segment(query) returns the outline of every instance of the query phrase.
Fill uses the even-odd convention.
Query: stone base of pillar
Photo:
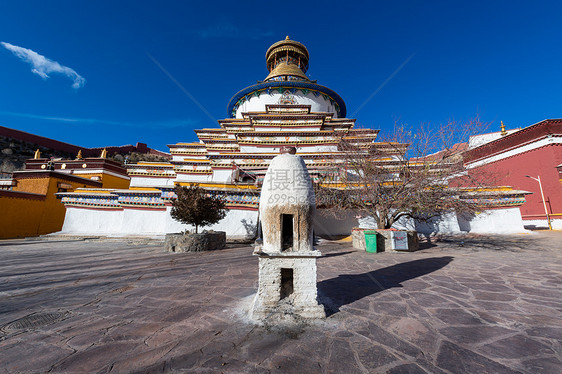
[[[302,306],[301,307],[292,305],[290,301],[280,301],[276,306],[264,306],[256,295],[251,309],[250,318],[257,321],[261,321],[270,323],[275,322],[282,322],[295,323],[300,322],[303,320],[309,320],[326,319],[325,308],[321,304]]]
[[[286,253],[278,255],[261,254],[259,260],[259,282],[258,289],[251,312],[251,317],[256,320],[263,320],[274,321],[296,319],[320,319],[326,317],[324,308],[317,300],[316,269],[316,258],[321,254],[317,251],[310,251],[307,256]]]

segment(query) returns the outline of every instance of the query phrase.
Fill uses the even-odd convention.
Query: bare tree
[[[178,198],[172,204],[171,216],[176,220],[186,224],[190,224],[195,226],[195,233],[197,233],[199,226],[205,226],[217,223],[225,217],[228,210],[225,206],[225,202],[221,197],[209,195],[204,189],[193,184],[188,187],[182,186],[177,186],[175,190]]]
[[[479,187],[484,185],[485,180],[473,174],[469,175],[463,165],[462,154],[468,147],[468,135],[482,133],[487,127],[476,118],[466,122],[450,121],[443,125],[433,127],[422,126],[414,130],[405,125],[396,125],[394,131],[381,141],[363,145],[343,138],[340,144],[342,162],[327,174],[336,177],[320,180],[316,187],[317,205],[326,211],[334,213],[346,209],[351,209],[361,212],[374,218],[379,229],[388,229],[397,221],[403,217],[426,220],[449,211],[454,211],[458,214],[470,214],[479,209],[474,199],[465,198],[466,189],[458,186],[468,186]]]

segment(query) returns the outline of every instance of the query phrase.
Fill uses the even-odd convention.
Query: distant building
[[[50,169],[61,173],[82,177],[102,183],[102,188],[116,188],[125,189],[129,188],[130,181],[130,177],[127,173],[126,168],[118,162],[106,158],[98,157],[88,157],[84,158],[78,158],[71,160],[63,160],[61,159],[51,160],[43,158],[32,159],[26,160],[25,171],[41,171]],[[18,171],[14,173],[17,176]],[[103,151],[102,149],[98,154]]]
[[[56,194],[62,192],[72,192],[79,188],[83,190],[94,189],[102,193],[108,188],[128,188],[130,177],[126,174],[126,169],[117,162],[100,157],[94,158],[79,158],[72,160],[58,160],[54,161],[40,157],[39,152],[36,152],[36,158],[27,160],[25,170],[13,172],[9,178],[0,179],[0,238],[10,238],[34,236],[60,231],[63,225],[66,209]]]
[[[516,189],[533,192],[526,196],[526,201],[520,208],[525,227],[529,228],[548,227],[545,210],[545,204],[553,228],[562,229],[562,119],[547,119],[522,129],[512,130],[488,134],[472,137],[470,141],[471,147],[464,155],[464,160],[466,167],[480,173],[484,172],[490,176],[491,182],[496,185],[509,185]],[[539,176],[541,181],[544,197],[544,204],[538,182]]]

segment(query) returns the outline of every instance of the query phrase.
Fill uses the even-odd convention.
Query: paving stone
[[[457,308],[453,309],[436,309],[434,312],[434,316],[446,323],[450,325],[481,325],[482,321],[476,316],[463,309]]]
[[[386,331],[379,326],[372,323],[368,323],[368,337],[374,341],[382,345],[403,353],[411,357],[423,356],[423,352],[417,348],[406,341],[402,340],[396,336]]]
[[[98,371],[111,367],[113,363],[120,360],[128,355],[137,347],[137,343],[127,342],[123,343],[113,343],[96,346],[91,347],[83,351],[75,353],[71,355],[59,364],[55,365],[52,370],[52,372],[59,372],[84,373],[91,372],[94,367]]]
[[[472,293],[475,299],[479,300],[492,301],[511,301],[515,300],[519,297],[518,296],[512,293],[485,292],[477,290],[473,290]]]
[[[176,344],[175,342],[155,348],[144,351],[139,353],[127,355],[121,359],[116,361],[112,366],[111,371],[117,373],[128,373],[136,371],[136,370],[148,372],[152,370],[155,372],[163,372],[158,370],[165,368],[165,362],[161,362],[162,357],[166,355]],[[159,364],[153,366],[155,362]]]
[[[335,340],[330,349],[330,356],[328,365],[326,369],[326,373],[361,373],[363,372],[355,357],[354,351],[351,348],[348,342],[340,340]]]
[[[117,242],[16,242],[3,246],[0,255],[0,326],[33,313],[71,312],[65,320],[14,332],[0,330],[0,372],[58,372],[117,372],[140,373],[183,372],[210,373],[320,373],[335,372],[447,373],[496,373],[520,371],[526,374],[562,372],[562,303],[559,298],[562,281],[562,254],[554,243],[562,241],[562,233],[542,233],[521,244],[518,237],[473,237],[460,248],[454,238],[436,242],[434,247],[413,253],[388,253],[370,254],[353,250],[347,242],[323,242],[319,247],[324,256],[318,260],[318,287],[336,304],[325,321],[294,327],[258,326],[249,321],[247,312],[257,285],[257,259],[251,255],[252,247],[239,246],[214,253],[168,254],[158,245],[128,245]],[[517,246],[518,253],[505,251],[506,247]],[[20,359],[31,354],[31,360]]]
[[[397,357],[379,345],[371,345],[368,347],[366,347],[361,350],[357,351],[358,356],[359,360],[364,367],[371,371],[381,366],[383,366],[395,361],[398,359]]]
[[[463,285],[473,290],[484,291],[489,292],[510,293],[514,292],[514,290],[506,286],[499,284],[492,283],[468,282],[461,282]]]
[[[558,341],[562,341],[562,328],[558,327],[537,327],[526,330],[526,333],[531,336],[546,338],[560,340]]]
[[[544,357],[542,358],[534,359],[523,361],[523,365],[530,373],[537,374],[547,374],[560,373],[560,369],[562,368],[562,361],[556,358],[552,357]]]
[[[514,374],[518,372],[511,369],[497,362],[488,359],[483,356],[469,350],[462,348],[455,344],[446,341],[442,343],[437,360],[437,365],[441,368],[457,374],[464,374],[462,373],[472,374],[476,373],[481,374]]]
[[[458,307],[457,304],[443,297],[430,293],[423,293],[414,293],[413,296],[414,299],[417,304],[423,307]]]
[[[58,361],[73,354],[73,349],[59,347],[55,345],[47,345],[30,342],[18,342],[9,346],[4,346],[0,347],[0,366],[8,372],[11,373],[27,371],[40,372],[46,372]]]
[[[516,335],[511,337],[499,340],[483,346],[479,350],[491,357],[506,358],[521,358],[529,356],[535,356],[541,354],[552,354],[555,352],[545,345],[537,341],[521,335]]]
[[[371,301],[371,309],[374,313],[387,315],[398,316],[407,316],[407,306],[405,303],[383,302]]]
[[[426,374],[428,373],[417,365],[412,363],[408,363],[410,364],[404,364],[397,366],[394,367],[385,372],[388,374]]]
[[[515,332],[514,330],[508,329],[498,326],[489,326],[482,325],[478,326],[474,326],[464,327],[466,326],[457,327],[453,326],[440,329],[439,332],[450,339],[460,343],[466,344],[479,343],[491,340],[503,335],[507,335]]]
[[[439,342],[439,335],[434,331],[424,325],[420,320],[412,318],[395,318],[394,321],[383,322],[384,326],[388,326],[388,330],[405,341],[413,344],[418,347],[423,347],[425,354],[432,354],[437,347],[437,343]]]

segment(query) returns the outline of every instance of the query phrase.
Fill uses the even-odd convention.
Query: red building
[[[471,138],[472,147],[464,155],[464,161],[467,168],[483,173],[488,176],[490,183],[494,185],[508,185],[518,190],[525,190],[533,193],[526,196],[526,203],[520,207],[523,220],[526,228],[544,228],[548,227],[546,218],[545,205],[554,229],[562,229],[562,119],[548,119],[522,129],[482,135]],[[539,177],[541,182],[544,195],[544,204],[538,182]]]

